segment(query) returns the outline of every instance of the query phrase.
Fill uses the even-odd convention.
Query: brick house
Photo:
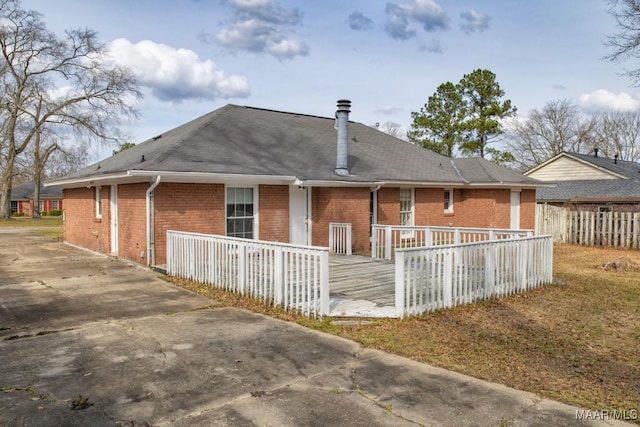
[[[165,262],[166,230],[178,230],[327,247],[330,222],[352,223],[353,250],[368,250],[370,243],[370,225],[374,223],[394,225],[434,225],[533,229],[536,180],[478,158],[450,159],[395,138],[363,124],[349,121],[350,101],[340,100],[335,119],[242,106],[228,105],[61,179],[45,184],[63,186],[66,211],[63,240],[72,244],[146,264],[159,265]]]
[[[34,188],[34,182],[32,181],[17,186],[12,189],[10,205],[11,209],[11,214],[21,214],[25,216],[32,216],[34,208],[34,200],[33,196]],[[40,189],[40,193],[39,210],[41,214],[46,213],[52,210],[63,210],[63,192],[61,187],[52,186]]]

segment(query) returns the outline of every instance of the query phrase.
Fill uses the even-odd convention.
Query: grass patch
[[[171,280],[176,284],[218,301],[222,305],[247,309],[354,340],[369,348],[374,348],[519,389],[536,393],[542,396],[591,409],[640,410],[640,267],[640,251],[556,245],[554,249],[554,276],[563,281],[564,285],[551,285],[529,292],[407,319],[369,319],[369,323],[351,326],[331,324],[331,319],[312,320],[267,305],[263,302],[184,280]],[[625,260],[625,271],[605,270],[603,265],[613,260]]]
[[[48,216],[35,219],[28,217],[13,217],[10,219],[0,219],[0,227],[19,227],[32,228],[34,233],[53,240],[61,241],[63,237],[63,229],[62,227],[63,221],[61,216],[55,216],[53,217]]]

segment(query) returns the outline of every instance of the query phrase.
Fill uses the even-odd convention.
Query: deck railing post
[[[406,314],[405,299],[405,255],[403,251],[399,251],[395,253],[395,299],[396,315],[400,318],[404,318]]]
[[[330,311],[330,303],[329,280],[329,272],[328,251],[322,251],[320,255],[320,315],[323,316],[328,315]]]
[[[246,282],[247,266],[248,265],[247,258],[247,254],[246,245],[239,243],[238,246],[237,260],[238,264],[238,289],[241,294],[245,293]]]
[[[346,226],[346,235],[347,233],[346,240],[346,254],[348,255],[352,255],[352,226],[349,222]]]
[[[172,233],[168,230],[166,236],[167,244],[167,273],[170,275],[174,275],[173,272],[173,248]]]
[[[443,289],[443,303],[445,308],[448,308],[452,306],[453,276],[453,254],[451,249],[447,249],[445,253],[444,262],[443,281],[442,279]]]
[[[388,260],[392,260],[392,230],[391,226],[386,226],[385,229],[385,254],[384,258]]]
[[[377,249],[378,244],[378,240],[377,236],[378,232],[378,227],[374,225],[372,227],[371,234],[372,232],[371,241],[371,257],[373,258],[377,258],[378,256],[378,247]]]
[[[275,248],[274,253],[274,294],[275,304],[278,305],[282,304],[284,300],[284,276],[285,278],[284,263],[283,250],[280,248]]]
[[[495,281],[495,249],[495,245],[490,244],[485,246],[485,279],[484,277],[485,283],[484,289],[485,287],[484,297],[487,298],[491,297],[494,293]]]

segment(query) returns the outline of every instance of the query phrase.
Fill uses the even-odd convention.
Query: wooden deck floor
[[[363,256],[331,255],[329,261],[329,281],[331,316],[364,317],[395,317],[395,265],[393,261],[375,259]]]

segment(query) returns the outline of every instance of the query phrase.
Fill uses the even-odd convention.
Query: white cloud
[[[485,30],[489,29],[489,24],[490,18],[488,15],[478,12],[473,9],[469,10],[460,14],[460,16],[465,22],[459,26],[465,33],[469,34],[473,32],[481,32]]]
[[[397,4],[393,3],[387,3],[386,8],[386,13],[391,15],[388,20],[385,29],[393,38],[402,39],[407,39],[416,35],[416,31],[410,25],[410,21],[414,21],[421,25],[425,31],[429,32],[448,29],[448,18],[443,8],[435,0],[412,0],[408,3]]]
[[[628,112],[629,111],[637,111],[640,107],[640,100],[634,98],[630,95],[624,92],[616,93],[610,92],[604,89],[600,89],[590,93],[580,95],[579,99],[582,108],[587,111],[591,112],[614,111]]]
[[[373,29],[374,24],[372,20],[368,17],[358,11],[354,11],[354,12],[350,14],[347,21],[351,29],[358,31],[369,30]]]
[[[387,115],[395,115],[404,112],[404,108],[403,107],[395,106],[384,106],[384,107],[377,109],[374,111],[376,114]]]
[[[309,47],[303,42],[292,36],[293,28],[302,22],[302,13],[297,9],[287,9],[282,7],[273,0],[228,0],[228,4],[232,9],[232,17],[226,27],[221,30],[213,37],[203,34],[199,36],[201,40],[210,39],[233,52],[242,51],[247,51],[255,53],[266,53],[281,59],[291,59],[297,56],[305,56],[309,54]]]
[[[212,60],[201,60],[196,53],[188,49],[177,49],[167,45],[157,43],[147,40],[133,44],[129,40],[121,38],[110,42],[110,54],[117,63],[131,69],[141,85],[150,88],[154,96],[161,100],[179,102],[185,99],[210,99],[238,97],[245,97],[249,95],[249,85],[246,77],[239,75],[226,76],[224,71],[218,69],[217,65]]]

